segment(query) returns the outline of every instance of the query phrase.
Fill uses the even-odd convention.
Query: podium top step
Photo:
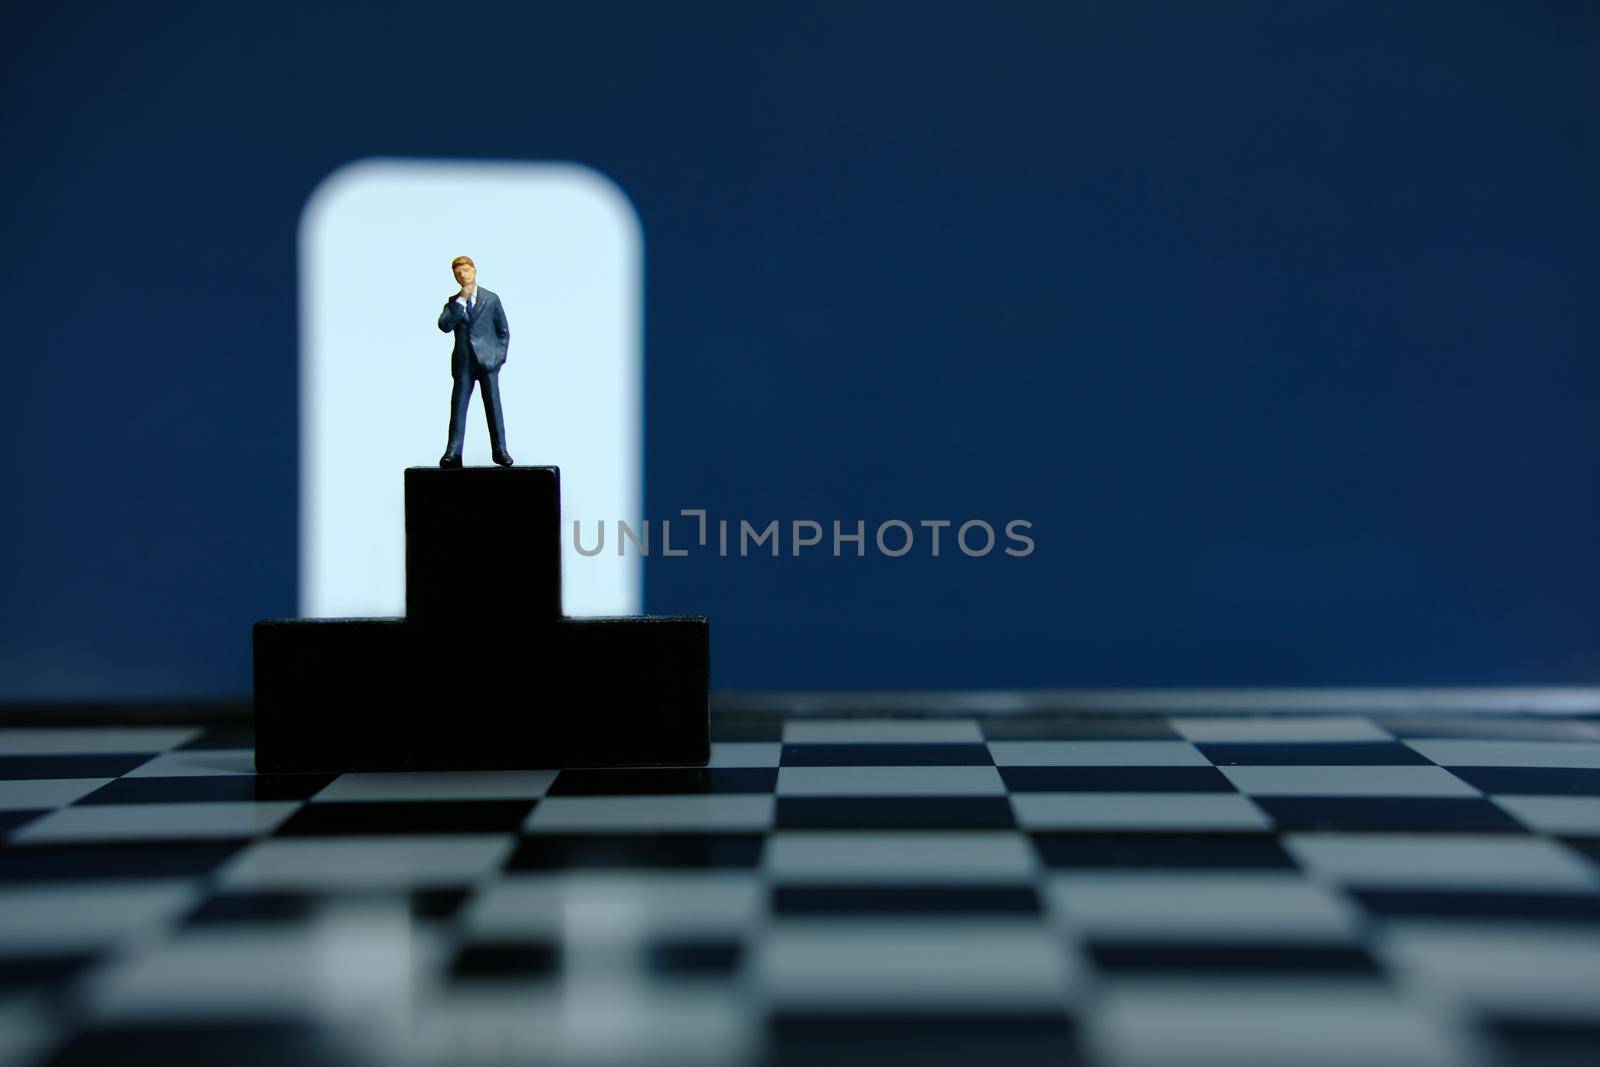
[[[442,468],[436,465],[426,466],[409,466],[404,469],[406,478],[419,477],[460,477],[477,473],[512,474],[530,472],[537,472],[559,476],[559,467],[518,464],[510,467],[501,467],[496,465],[466,466],[451,468]]]

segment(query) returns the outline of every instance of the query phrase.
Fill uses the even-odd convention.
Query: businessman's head
[[[463,290],[475,287],[476,270],[475,265],[470,257],[464,256],[458,256],[452,262],[451,266],[453,274]]]

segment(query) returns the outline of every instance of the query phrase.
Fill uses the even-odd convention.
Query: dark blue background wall
[[[635,200],[647,233],[647,510],[659,518],[696,505],[733,518],[1032,520],[1034,556],[651,560],[647,607],[712,616],[716,682],[735,687],[1433,682],[1600,682],[1600,381],[1600,9],[1586,3],[1171,3],[1024,4],[710,4],[43,5],[11,20],[5,42],[3,232],[9,271],[0,696],[234,694],[247,691],[249,622],[294,611],[296,555],[296,222],[307,193],[337,165],[368,155],[581,160],[611,175]]]

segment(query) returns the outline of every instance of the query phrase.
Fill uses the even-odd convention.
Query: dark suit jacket
[[[479,286],[473,296],[474,310],[470,318],[453,296],[447,301],[438,321],[440,332],[455,333],[451,367],[453,377],[461,377],[470,372],[475,376],[497,372],[506,360],[509,341],[509,327],[499,296]]]

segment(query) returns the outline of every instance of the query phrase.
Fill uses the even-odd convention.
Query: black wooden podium
[[[254,628],[255,753],[258,772],[481,769],[614,765],[703,764],[708,758],[709,626],[698,615],[568,619],[561,614],[559,470],[552,467],[415,468],[405,470],[407,614],[403,619],[262,620]]]

